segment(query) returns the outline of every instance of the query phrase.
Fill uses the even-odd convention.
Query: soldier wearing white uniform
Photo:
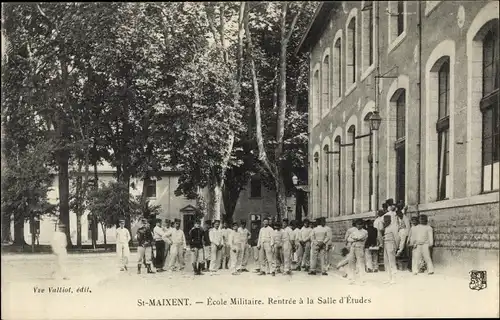
[[[319,258],[320,265],[320,269],[323,275],[327,275],[325,261],[325,256],[326,252],[327,244],[330,241],[328,237],[328,231],[325,226],[326,222],[324,218],[320,218],[317,226],[312,230],[311,237],[311,267],[309,275],[316,275],[318,259]]]
[[[275,222],[274,224],[273,241],[274,245],[272,249],[273,253],[273,260],[275,268],[274,268],[276,272],[280,273],[281,271],[281,267],[283,263],[283,230],[281,230],[281,226],[279,222]]]
[[[270,270],[274,276],[275,274],[275,267],[273,261],[273,249],[274,245],[273,240],[273,235],[274,231],[269,225],[269,220],[270,219],[266,218],[262,221],[264,226],[260,229],[257,247],[259,250],[259,261],[261,264],[260,272],[259,275],[265,275],[270,273]]]
[[[59,226],[59,230],[55,231],[52,238],[51,243],[51,247],[56,259],[56,269],[53,273],[54,275],[63,279],[64,280],[68,280],[66,269],[67,259],[67,240],[65,232],[65,226],[61,224]]]
[[[172,235],[171,255],[169,263],[169,270],[172,271],[176,262],[178,262],[181,270],[184,268],[185,263],[184,258],[184,254],[187,249],[187,246],[184,231],[180,229],[180,220],[175,219],[175,230],[173,230]]]
[[[241,220],[241,226],[239,227],[237,231],[240,238],[239,240],[241,247],[241,253],[240,255],[241,257],[238,262],[237,269],[238,271],[243,272],[248,272],[247,266],[250,254],[251,249],[249,244],[249,240],[251,236],[251,235],[250,231],[246,228],[246,221]]]
[[[127,267],[130,255],[129,242],[131,240],[131,236],[129,230],[125,228],[125,220],[121,219],[119,222],[119,227],[116,231],[116,249],[117,253],[120,263],[121,268],[120,271],[128,270]]]
[[[360,277],[362,282],[364,281],[365,267],[365,243],[368,236],[368,231],[364,229],[364,221],[361,219],[356,219],[356,230],[352,231],[349,237],[349,242],[351,242],[351,251],[349,264],[351,271],[351,282],[355,282],[355,276],[357,273]]]
[[[223,239],[223,246],[221,258],[221,264],[220,268],[223,269],[223,268],[227,269],[229,268],[230,252],[230,246],[228,245],[229,235],[231,229],[227,227],[227,222],[224,221],[223,224],[221,231]]]
[[[284,270],[283,268],[284,273],[290,275],[291,273],[291,267],[292,257],[295,245],[295,233],[293,229],[288,225],[288,219],[283,219],[282,241],[283,243],[283,258]]]
[[[214,227],[209,230],[209,239],[211,243],[211,258],[210,271],[215,272],[219,270],[221,261],[223,246],[223,239],[222,230],[219,229],[220,224],[220,220],[214,220]]]
[[[228,229],[227,233],[228,237],[227,245],[230,251],[230,270],[233,275],[240,275],[237,271],[237,266],[241,258],[242,251],[242,247],[241,238],[238,232],[238,225],[235,221],[232,225],[232,229]]]
[[[327,231],[327,235],[329,240],[327,244],[326,243],[325,263],[325,269],[327,272],[330,268],[332,260],[333,260],[332,255],[334,251],[333,242],[333,232],[330,226],[326,225],[325,227]]]
[[[311,238],[312,228],[310,228],[308,219],[304,219],[304,225],[300,231],[300,242],[298,258],[298,262],[297,263],[299,272],[303,267],[305,271],[309,271],[310,260],[311,244]]]
[[[163,268],[164,264],[165,250],[166,245],[164,239],[164,232],[162,227],[162,223],[161,219],[157,219],[156,221],[156,225],[153,229],[153,238],[155,242],[156,253],[154,261],[154,264],[157,269],[157,272],[161,272],[164,271]]]

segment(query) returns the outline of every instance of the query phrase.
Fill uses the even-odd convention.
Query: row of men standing
[[[305,220],[299,223],[285,219],[282,223],[274,223],[272,228],[269,224],[269,218],[264,218],[263,225],[259,230],[257,224],[252,223],[251,231],[246,228],[246,222],[232,223],[232,228],[228,228],[225,222],[221,225],[220,221],[214,221],[213,228],[208,220],[201,229],[199,220],[195,222],[195,226],[189,231],[188,242],[180,226],[180,220],[176,218],[173,222],[157,220],[155,227],[151,230],[149,223],[146,219],[141,219],[141,225],[137,231],[136,238],[138,242],[138,270],[139,274],[143,264],[147,269],[148,273],[152,273],[152,264],[156,267],[158,272],[169,270],[184,269],[185,263],[185,254],[188,249],[188,244],[191,251],[191,260],[195,274],[201,274],[202,269],[214,272],[222,268],[230,269],[235,276],[241,272],[248,272],[247,266],[250,257],[253,257],[260,275],[270,274],[274,275],[282,271],[286,274],[291,274],[291,267],[294,255],[297,261],[297,270],[309,271],[313,275],[318,271],[325,275],[329,267],[333,250],[331,229],[325,225],[326,220],[322,218],[317,219],[315,227],[311,229],[309,220]],[[122,220],[117,231],[117,252],[122,262],[122,271],[127,268],[129,254],[128,245],[130,238]],[[153,253],[153,245],[156,249],[156,254]]]

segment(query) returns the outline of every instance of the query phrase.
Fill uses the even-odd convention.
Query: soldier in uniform
[[[156,220],[156,225],[153,230],[153,238],[155,242],[156,252],[154,264],[157,269],[157,272],[162,272],[163,271],[165,253],[165,249],[164,232],[162,226],[162,222],[161,218]]]
[[[221,261],[223,246],[223,241],[222,230],[219,229],[220,224],[220,220],[214,220],[214,226],[209,231],[209,238],[211,245],[211,260],[210,271],[215,272],[219,270]]]
[[[258,240],[257,247],[259,250],[259,261],[261,264],[260,271],[259,275],[266,275],[266,270],[269,275],[270,271],[275,275],[275,271],[274,267],[272,250],[274,246],[273,240],[274,240],[273,234],[274,230],[269,226],[269,218],[264,218],[263,222],[263,226],[260,230]]]
[[[326,270],[327,272],[330,268],[333,258],[332,256],[334,251],[333,240],[333,232],[330,226],[326,225],[325,224],[325,228],[326,228],[329,241],[328,242],[326,245],[326,251],[325,258]]]
[[[250,250],[249,241],[251,235],[250,231],[246,228],[246,221],[242,220],[240,226],[237,231],[240,238],[239,240],[241,247],[240,251],[241,251],[240,257],[241,255],[241,257],[238,262],[237,270],[240,272],[248,272],[247,266],[250,254]]]
[[[364,282],[365,268],[365,243],[368,237],[368,231],[363,228],[365,223],[362,219],[357,219],[355,222],[356,226],[356,230],[352,231],[349,237],[349,242],[351,242],[351,251],[349,264],[351,272],[351,282],[355,282],[355,275],[358,274],[361,279],[361,282]]]
[[[300,241],[298,261],[298,266],[297,270],[301,270],[302,267],[305,271],[309,271],[310,260],[311,246],[311,237],[312,229],[309,225],[309,221],[310,220],[306,219],[303,221],[304,225],[300,231]]]
[[[250,244],[252,248],[252,253],[255,265],[256,265],[256,272],[260,272],[259,255],[259,251],[257,247],[258,241],[259,232],[258,223],[254,221],[251,224],[251,231]]]
[[[117,253],[120,263],[121,271],[127,270],[128,261],[130,256],[129,241],[131,240],[131,236],[129,230],[125,228],[125,220],[120,218],[119,223],[119,228],[116,229],[116,249]]]
[[[204,223],[204,229],[203,227],[204,233],[204,256],[205,260],[202,264],[202,271],[209,271],[210,269],[211,257],[211,244],[209,235],[211,227],[211,221],[207,219]]]
[[[330,241],[328,237],[328,232],[325,226],[326,222],[325,218],[320,218],[318,222],[316,227],[312,230],[311,235],[311,270],[308,275],[314,275],[316,274],[318,259],[319,258],[320,265],[320,269],[323,275],[327,275],[325,267],[325,256],[326,252],[327,244]]]
[[[273,249],[273,259],[275,267],[276,272],[281,273],[281,269],[283,262],[282,257],[283,259],[283,233],[281,229],[281,225],[279,222],[275,222],[274,224],[273,241],[274,244]]]
[[[169,263],[169,271],[173,271],[176,262],[180,265],[180,270],[184,270],[184,252],[186,251],[187,247],[184,231],[180,229],[180,220],[176,218],[174,222],[175,224],[175,228],[172,232],[171,256]]]
[[[141,220],[142,225],[137,231],[136,237],[138,242],[138,250],[137,248],[138,256],[138,274],[142,273],[141,272],[141,266],[143,262],[147,269],[147,273],[155,273],[151,270],[152,254],[152,249],[153,237],[147,219],[143,218]]]
[[[242,252],[241,251],[242,248],[241,237],[238,232],[238,224],[235,222],[233,222],[232,227],[228,232],[228,238],[227,245],[230,251],[230,268],[232,275],[238,275],[237,266],[241,257]]]
[[[204,260],[204,254],[205,234],[204,230],[200,228],[200,221],[197,219],[195,222],[194,227],[190,230],[189,235],[189,240],[190,246],[192,253],[191,258],[194,274],[197,275],[201,275],[202,264]]]
[[[166,268],[166,263],[170,252],[171,240],[171,224],[170,220],[166,219],[163,224],[162,227],[163,234],[162,238],[165,244],[165,250],[163,260],[162,270]]]
[[[224,269],[222,268],[229,269],[230,251],[230,246],[228,245],[229,237],[231,230],[232,229],[228,228],[228,224],[225,220],[222,225],[221,233],[222,233],[223,242],[223,246],[221,260],[221,264],[220,269]]]
[[[288,224],[288,219],[283,219],[283,232],[282,236],[283,246],[283,260],[284,268],[283,270],[286,275],[291,275],[291,267],[292,257],[295,245],[295,235],[294,231]],[[292,221],[292,225],[294,225],[294,221]]]

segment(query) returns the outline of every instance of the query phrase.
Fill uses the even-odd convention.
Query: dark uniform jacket
[[[249,240],[249,245],[252,246],[257,246],[258,239],[259,235],[259,228],[254,228],[256,229],[251,229],[250,233],[251,235],[250,239]]]
[[[153,241],[153,236],[150,229],[149,229],[145,227],[140,227],[137,231],[137,236],[138,244],[139,246],[148,247],[152,245]]]
[[[189,233],[189,244],[191,248],[196,248],[200,249],[204,247],[205,241],[205,232],[203,229],[199,228],[192,228]]]
[[[210,246],[211,244],[211,242],[209,236],[209,229],[205,230],[204,229],[203,235],[204,233],[204,246]]]
[[[368,248],[373,246],[377,246],[377,242],[378,230],[372,226],[371,227],[367,227],[368,236],[366,241],[365,244],[365,248]]]

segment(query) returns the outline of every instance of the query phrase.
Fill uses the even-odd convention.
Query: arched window
[[[373,22],[374,18],[373,1],[365,1],[362,10],[362,25],[363,23],[362,32],[362,55],[363,71],[372,65],[374,61],[374,34],[375,30]]]
[[[356,81],[356,17],[352,17],[348,25],[347,32],[347,40],[346,47],[347,45],[346,59],[347,65],[346,63],[347,86],[354,84]]]
[[[342,94],[341,92],[342,90],[342,51],[341,38],[338,38],[335,42],[334,47],[334,51],[333,58],[334,56],[333,73],[333,92],[336,98],[340,98]]]
[[[349,182],[350,186],[350,197],[349,201],[350,209],[351,214],[355,212],[356,191],[356,163],[355,144],[356,130],[354,125],[349,127],[347,134],[348,136],[348,141],[349,145],[347,147],[349,148],[348,155],[349,160],[348,162],[349,168],[346,170],[350,170],[350,176],[349,174],[350,180]]]
[[[319,70],[316,70],[313,77],[313,126],[318,124],[320,120],[321,116],[320,97],[320,83]]]
[[[335,216],[339,216],[342,212],[342,183],[341,179],[342,175],[342,167],[341,162],[342,164],[341,151],[341,137],[337,136],[334,141],[334,167],[335,165],[334,171],[335,175],[334,192],[334,201],[335,205],[334,214]]]
[[[322,98],[323,96],[322,105],[322,116],[324,116],[328,113],[330,106],[330,56],[328,55],[323,59],[322,74]]]
[[[450,76],[450,71],[449,58],[447,58],[442,64],[438,71],[438,120],[436,124],[438,139],[438,200],[446,199],[448,194],[447,189],[449,174],[449,135],[450,121],[449,112]]]
[[[325,145],[323,149],[322,174],[322,184],[321,189],[322,199],[322,211],[320,216],[324,216],[328,217],[330,210],[330,198],[329,200],[330,194],[330,161],[329,146]]]
[[[395,93],[391,99],[391,103],[395,103],[396,109],[396,141],[394,147],[396,154],[396,196],[395,194],[396,201],[405,201],[405,160],[406,118],[406,93],[404,89],[400,89]]]
[[[362,211],[369,211],[373,210],[373,206],[372,202],[374,193],[373,180],[373,137],[371,128],[370,123],[371,111],[364,118],[364,129],[366,133],[367,137],[363,137],[361,144],[362,144],[362,148],[363,156],[361,165],[362,175],[362,194],[365,199],[362,199]]]
[[[482,114],[482,191],[486,192],[499,189],[499,177],[500,173],[499,169],[500,151],[500,117],[498,104],[499,80],[499,76],[500,72],[498,63],[500,58],[499,49],[498,18],[495,23],[489,30],[483,38],[482,67],[482,98],[480,102],[480,107]]]

